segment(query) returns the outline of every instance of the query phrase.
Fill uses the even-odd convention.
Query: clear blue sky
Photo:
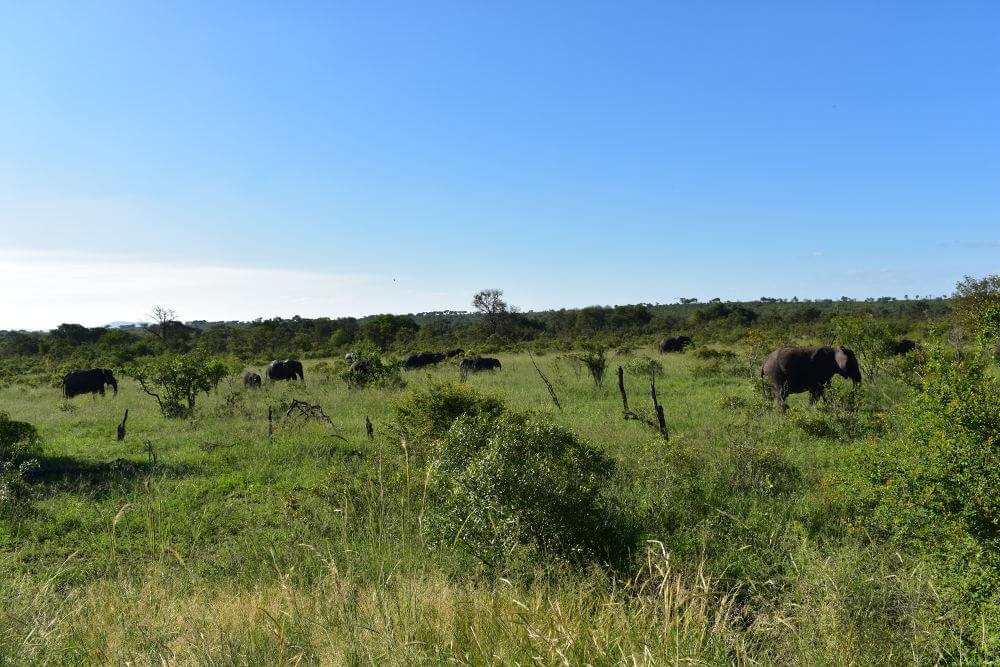
[[[155,302],[173,307],[186,319],[468,308],[474,290],[502,287],[513,304],[533,308],[704,298],[895,296],[949,292],[959,277],[1000,272],[1000,2],[725,2],[285,3],[127,2],[0,4],[0,279],[0,328],[141,318]]]

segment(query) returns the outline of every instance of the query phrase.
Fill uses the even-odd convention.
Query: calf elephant
[[[659,350],[661,353],[676,352],[682,352],[684,348],[692,343],[691,337],[687,336],[669,336],[662,339],[659,345]]]
[[[761,377],[766,377],[770,385],[771,397],[784,409],[786,399],[789,394],[809,391],[811,404],[819,399],[835,374],[852,380],[857,387],[862,381],[859,365],[855,355],[850,349],[828,347],[796,348],[786,347],[773,351],[766,359],[761,370]]]
[[[293,359],[287,359],[285,360],[275,360],[269,363],[266,369],[266,376],[270,381],[299,379],[304,381],[303,367],[300,361]]]
[[[87,370],[71,370],[63,379],[64,397],[71,398],[79,394],[90,393],[98,393],[103,397],[105,393],[105,386],[110,385],[117,396],[117,382],[111,370],[95,368]]]
[[[248,372],[243,376],[244,386],[251,388],[259,388],[262,383],[262,379],[260,375],[254,372]]]

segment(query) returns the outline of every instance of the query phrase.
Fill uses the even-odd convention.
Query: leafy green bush
[[[991,275],[979,280],[968,276],[956,285],[955,301],[955,309],[959,322],[968,328],[972,335],[983,345],[990,348],[1000,343],[1000,275]]]
[[[12,420],[7,412],[0,411],[0,460],[8,461],[33,457],[40,453],[40,439],[34,426],[30,423]]]
[[[395,429],[421,452],[431,442],[443,436],[458,417],[465,415],[490,418],[497,418],[506,410],[501,398],[485,395],[466,385],[447,381],[434,380],[414,389],[395,403]]]
[[[964,631],[972,645],[986,637],[992,646],[1000,646],[1000,384],[984,358],[966,354],[959,361],[943,347],[930,353],[921,373],[921,380],[900,421],[902,429],[896,437],[870,441],[858,455],[857,475],[848,484],[876,530],[887,536],[899,548],[912,548],[914,553],[931,560],[942,576],[942,585],[966,612]]]
[[[26,476],[38,464],[32,457],[40,455],[40,439],[34,426],[30,423],[12,420],[6,412],[0,411],[0,514],[9,515],[29,501],[33,494]]]
[[[167,417],[189,417],[194,414],[196,398],[199,393],[206,393],[214,389],[229,372],[227,365],[222,360],[209,358],[200,353],[179,354],[167,353],[160,356],[143,358],[125,367],[124,374],[136,380],[145,393],[155,398],[163,415]]]
[[[625,561],[635,541],[629,522],[609,491],[615,468],[614,461],[567,429],[533,417],[509,412],[499,416],[458,417],[446,434],[432,445],[432,461],[424,528],[434,543],[460,544],[490,568],[505,569],[518,561],[534,561],[550,556],[576,563],[591,561],[619,564]]]
[[[401,363],[397,362],[385,362],[378,354],[367,357],[361,358],[341,373],[340,377],[349,388],[374,387],[396,389],[404,387],[405,383],[400,373]]]

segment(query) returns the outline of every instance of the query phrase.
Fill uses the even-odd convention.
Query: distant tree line
[[[362,343],[389,353],[460,346],[488,350],[524,344],[562,346],[581,339],[605,338],[610,341],[648,338],[679,332],[697,335],[700,340],[736,341],[749,329],[777,329],[792,335],[825,336],[835,318],[852,313],[868,313],[891,324],[894,330],[907,333],[950,314],[951,299],[846,301],[842,300],[807,301],[767,299],[751,302],[724,302],[716,300],[701,304],[685,298],[686,303],[601,306],[522,313],[505,304],[500,290],[483,290],[474,301],[477,312],[449,312],[402,315],[383,314],[362,318],[277,318],[247,322],[180,322],[172,312],[162,308],[153,324],[121,328],[89,327],[68,323],[47,332],[0,331],[0,360],[72,361],[77,366],[126,364],[140,357],[169,352],[198,352],[253,362],[296,355],[313,356],[338,355]]]

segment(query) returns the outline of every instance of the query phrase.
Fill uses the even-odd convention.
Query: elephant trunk
[[[109,383],[111,386],[113,390],[113,395],[117,397],[118,389],[118,385],[116,381],[117,380],[111,380]]]

